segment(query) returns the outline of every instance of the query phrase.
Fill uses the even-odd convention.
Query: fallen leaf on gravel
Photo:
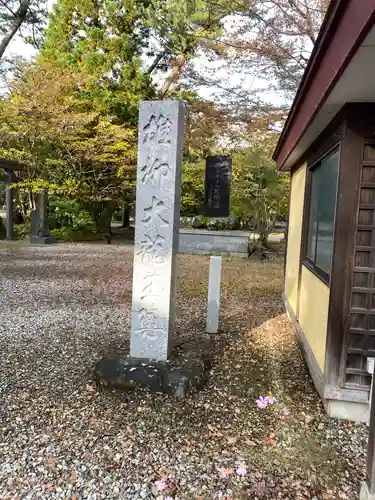
[[[51,470],[55,469],[57,464],[58,460],[56,457],[50,456],[48,457],[47,458],[47,465]]]
[[[70,482],[73,486],[74,485],[77,483],[78,479],[78,474],[76,470],[73,470],[70,477]]]
[[[159,476],[162,477],[168,476],[170,474],[170,470],[167,468],[163,467],[161,468],[160,468],[156,471]]]
[[[310,415],[305,415],[305,424],[307,424],[307,425],[311,423],[314,419],[314,417]]]
[[[274,439],[270,438],[265,438],[267,439],[263,440],[263,444],[273,447],[276,447],[277,443]]]
[[[256,443],[254,441],[247,439],[246,438],[245,443],[249,446],[256,446]]]
[[[229,444],[233,444],[237,442],[238,438],[236,437],[227,437],[227,440]]]

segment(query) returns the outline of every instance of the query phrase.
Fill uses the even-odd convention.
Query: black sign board
[[[228,156],[209,156],[206,160],[205,191],[204,215],[208,217],[228,217],[230,208],[230,193],[232,170],[232,158]]]

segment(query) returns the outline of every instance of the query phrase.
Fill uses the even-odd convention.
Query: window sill
[[[310,261],[310,260],[306,259],[303,261],[303,265],[326,285],[329,286],[330,282],[330,278],[328,274],[317,267]]]

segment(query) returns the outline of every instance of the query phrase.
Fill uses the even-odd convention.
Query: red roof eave
[[[281,169],[321,107],[375,22],[375,0],[333,0],[330,5],[294,101],[273,156],[278,168]]]

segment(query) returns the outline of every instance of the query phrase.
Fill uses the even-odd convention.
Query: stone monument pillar
[[[133,283],[131,336],[131,356],[137,358],[148,358],[156,360],[166,360],[170,352],[170,343],[175,317],[175,268],[179,234],[182,167],[183,126],[184,122],[183,107],[181,101],[147,101],[141,103],[140,109],[136,204],[136,218]]]
[[[50,236],[47,207],[48,203],[48,195],[46,191],[40,191],[36,197],[36,208],[32,211],[31,216],[31,222],[32,230],[31,241],[32,243],[43,244],[52,243],[54,238]]]
[[[184,397],[190,389],[202,387],[207,379],[211,363],[209,350],[189,344],[181,345],[171,353],[171,345],[175,316],[175,271],[179,232],[181,185],[181,163],[183,136],[183,110],[182,103],[178,101],[150,101],[141,103],[140,110],[136,205],[136,230],[135,237],[130,355],[123,355],[106,357],[98,361],[94,369],[94,376],[97,383],[107,387],[118,387],[124,389],[141,386],[156,392],[164,392],[180,399]]]

